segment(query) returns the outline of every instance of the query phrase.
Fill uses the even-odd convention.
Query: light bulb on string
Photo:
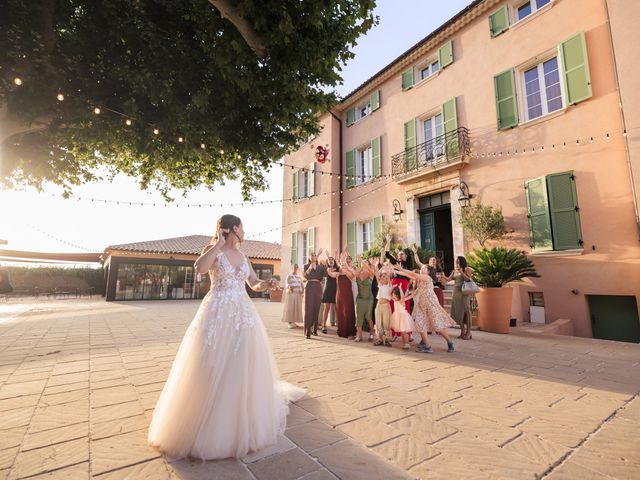
[[[159,133],[159,129],[155,128],[153,130],[153,134],[156,135],[160,134]]]
[[[563,142],[563,149],[566,149],[566,142]]]
[[[65,98],[63,93],[58,93],[56,97],[58,101],[63,102]]]
[[[609,133],[607,133],[605,139],[608,140],[610,139],[610,137]]]
[[[589,143],[593,143],[594,141],[593,137],[590,137]]]
[[[579,146],[580,144],[580,142],[578,138],[576,141],[576,146]]]
[[[127,126],[131,126],[132,125],[132,121],[131,119],[127,119],[126,118],[125,123]]]
[[[206,145],[203,143],[201,143],[200,146],[200,148],[204,150],[205,148],[206,150]]]
[[[184,139],[181,135],[179,138],[178,136],[178,141],[179,143],[183,143],[184,141]]]
[[[94,111],[94,114],[99,115],[101,113],[101,109],[99,107],[95,107],[93,111]]]
[[[221,156],[222,155],[224,155],[224,151],[222,148],[220,151]]]
[[[626,137],[627,135],[627,131],[625,128],[623,131],[623,137]]]
[[[552,144],[552,145],[551,149],[554,150],[555,150],[555,144]]]
[[[18,86],[21,86],[23,82],[21,78],[19,77],[15,77],[13,81],[14,84]]]

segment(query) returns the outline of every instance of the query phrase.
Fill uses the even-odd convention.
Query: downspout
[[[339,252],[343,251],[343,190],[342,186],[343,172],[343,129],[342,120],[331,111],[328,111],[334,119],[338,121],[339,129],[339,177],[338,175],[339,183],[339,243],[338,250]]]
[[[608,32],[612,57],[614,65],[614,74],[617,90],[620,111],[623,127],[623,131],[626,132],[627,130],[619,80],[617,62],[615,52],[609,11],[608,0],[605,0],[608,28]],[[624,136],[624,140],[631,185],[632,197],[633,201],[638,240],[640,242],[640,218],[639,209],[637,201],[637,194],[635,186],[633,166],[631,160],[631,155],[628,136]]]

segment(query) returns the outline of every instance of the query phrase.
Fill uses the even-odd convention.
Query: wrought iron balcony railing
[[[455,130],[444,134],[410,148],[406,149],[402,152],[397,154],[392,157],[392,172],[393,176],[402,176],[415,173],[426,167],[436,167],[450,163],[457,160],[462,160],[470,154],[470,147],[469,130],[465,127],[459,127]]]

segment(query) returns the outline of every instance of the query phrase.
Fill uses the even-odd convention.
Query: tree
[[[134,0],[43,0],[35,1],[5,0],[0,21],[0,106],[5,126],[19,123],[22,129],[1,140],[0,186],[32,185],[40,188],[45,181],[61,185],[68,194],[73,186],[120,172],[139,178],[142,189],[153,185],[166,195],[171,187],[185,190],[240,177],[244,197],[249,198],[252,190],[265,188],[264,172],[286,153],[296,148],[299,141],[319,132],[318,113],[328,111],[338,100],[332,89],[340,83],[340,68],[351,56],[357,38],[377,22],[372,13],[376,0],[328,0],[324,2],[288,0]]]
[[[488,240],[496,240],[501,238],[508,233],[505,227],[504,219],[501,207],[484,206],[479,203],[471,207],[463,208],[462,211],[460,221],[465,233],[473,240],[478,241],[482,248]]]

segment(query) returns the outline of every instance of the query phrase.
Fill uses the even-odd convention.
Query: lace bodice
[[[224,252],[218,252],[217,259],[211,271],[211,292],[217,295],[233,295],[234,293],[246,293],[244,285],[249,275],[249,267],[245,256],[239,266],[235,267],[231,264],[227,256]]]

